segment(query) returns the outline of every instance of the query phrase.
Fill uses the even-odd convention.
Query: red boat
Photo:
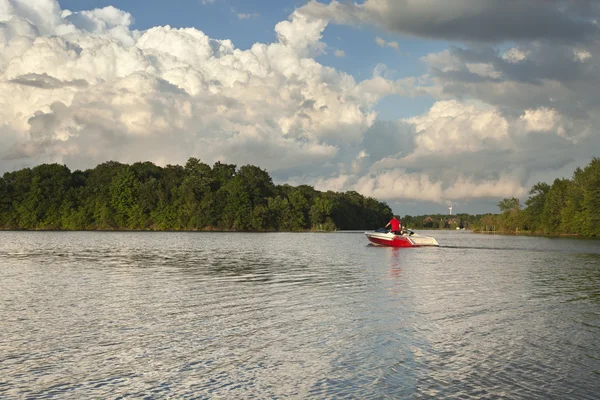
[[[435,238],[417,234],[411,231],[407,231],[404,233],[399,235],[391,232],[385,229],[378,229],[380,230],[364,232],[365,234],[372,243],[379,246],[400,247],[411,247],[434,246],[439,246],[439,244]]]

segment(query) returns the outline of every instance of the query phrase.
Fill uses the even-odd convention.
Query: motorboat
[[[375,231],[368,231],[364,233],[372,243],[379,246],[400,247],[411,247],[434,246],[439,246],[439,244],[435,238],[429,236],[421,235],[409,230],[405,231],[401,234],[395,234],[384,228],[382,228]]]

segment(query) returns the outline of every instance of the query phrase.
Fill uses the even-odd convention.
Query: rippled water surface
[[[440,248],[400,249],[370,247],[362,233],[303,234],[35,232],[0,232],[0,398],[330,398],[470,398],[597,399],[600,392],[600,241],[479,235],[468,232],[431,231],[441,244]]]

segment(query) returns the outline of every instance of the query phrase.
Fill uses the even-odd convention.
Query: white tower
[[[450,206],[449,207],[449,215],[452,215],[452,208],[454,207]]]

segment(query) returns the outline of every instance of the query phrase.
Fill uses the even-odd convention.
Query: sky
[[[251,164],[266,169],[277,183],[308,184],[319,190],[354,191],[387,202],[396,214],[447,213],[451,204],[455,213],[498,213],[497,202],[505,197],[517,197],[524,203],[533,184],[571,177],[576,167],[583,167],[600,154],[600,136],[596,129],[600,115],[600,2],[593,0],[361,0],[356,2],[320,0],[178,0],[174,1],[92,0],[0,0],[0,173],[47,163],[62,163],[73,170],[92,168],[108,159],[122,162],[151,161],[159,165],[183,164],[193,156],[211,165],[218,161],[239,165]]]

